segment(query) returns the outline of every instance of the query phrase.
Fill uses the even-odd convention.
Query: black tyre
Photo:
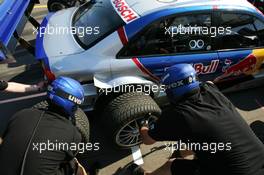
[[[90,135],[90,126],[88,118],[82,109],[78,108],[75,114],[75,124],[80,133],[81,133],[82,137],[82,142],[87,143],[89,143]]]
[[[47,2],[49,12],[54,12],[64,9],[69,8],[70,6],[67,1],[68,0],[48,0],[48,4]]]
[[[87,143],[89,142],[90,134],[90,128],[89,121],[86,115],[83,111],[82,109],[78,108],[75,114],[75,125],[77,129],[78,129],[82,136],[82,142]],[[47,110],[49,105],[47,101],[43,101],[33,106],[33,108],[38,109]]]
[[[130,93],[122,94],[111,101],[106,107],[103,113],[103,119],[104,119],[115,145],[122,148],[129,148],[138,145],[142,142],[139,131],[140,127],[142,121],[148,121],[149,125],[153,124],[158,118],[161,114],[161,110],[154,100],[150,96],[143,93],[132,92]]]

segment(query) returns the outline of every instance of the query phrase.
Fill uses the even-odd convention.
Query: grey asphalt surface
[[[123,167],[128,163],[133,161],[132,155],[130,150],[123,150],[115,148],[111,143],[107,137],[107,132],[101,124],[103,120],[91,113],[87,113],[88,116],[91,123],[91,143],[100,143],[100,150],[93,152],[92,151],[80,156],[80,159],[84,166],[89,169],[95,165],[100,168],[99,175],[106,175],[113,174],[119,167]],[[27,51],[18,46],[15,55],[17,62],[10,64],[0,65],[0,79],[32,84],[37,82],[43,78],[41,68],[36,63],[33,56],[27,53]],[[255,121],[260,120],[264,121],[264,85],[256,88],[246,90],[227,94],[228,98],[233,102],[239,111],[249,124]],[[42,101],[45,97],[31,98],[31,99],[7,103],[1,104],[2,100],[17,98],[25,95],[18,94],[0,93],[0,134],[4,133],[9,118],[16,112],[25,108],[30,107],[38,102]],[[166,162],[171,153],[164,149],[164,143],[158,143],[151,146],[141,146],[141,151],[144,157],[144,168],[151,171],[157,168]],[[30,40],[34,45],[34,39],[33,30],[31,25],[27,25],[23,35],[24,35],[25,39]],[[45,16],[47,12],[46,8],[36,8],[32,15],[40,21]],[[43,0],[41,5],[45,5],[45,1]]]

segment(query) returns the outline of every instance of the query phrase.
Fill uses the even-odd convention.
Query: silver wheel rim
[[[133,120],[121,128],[116,135],[116,142],[118,146],[126,148],[132,147],[138,145],[142,142],[139,131],[140,124],[138,123],[144,119],[143,116],[142,118],[136,119]],[[147,120],[150,126],[151,125],[157,120],[157,117],[152,115],[148,116],[150,117],[145,118],[145,120]]]
[[[50,8],[51,8],[52,11],[58,11],[66,8],[66,6],[60,3],[56,2],[52,3]]]

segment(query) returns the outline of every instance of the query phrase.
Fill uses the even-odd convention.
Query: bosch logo
[[[190,48],[193,50],[198,50],[203,49],[205,44],[203,40],[191,40],[189,43]]]
[[[113,0],[115,1],[111,1],[116,11],[123,20],[124,22],[129,23],[138,18],[139,16],[133,9],[129,7],[129,6],[126,2],[125,0]]]

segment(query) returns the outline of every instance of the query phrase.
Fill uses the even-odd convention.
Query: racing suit
[[[15,175],[20,174],[24,158],[25,160],[23,175],[27,175],[54,175],[73,174],[74,170],[70,164],[73,160],[77,152],[76,147],[81,141],[81,135],[74,125],[66,117],[62,110],[51,107],[46,111],[35,109],[26,109],[20,112],[16,113],[9,123],[7,130],[5,132],[3,139],[3,143],[0,148],[0,174],[9,175]],[[70,146],[75,145],[75,148]],[[28,151],[25,157],[26,150]],[[30,142],[31,138],[33,142]]]
[[[149,132],[150,137],[157,141],[177,141],[173,144],[167,145],[170,151],[185,149],[191,150],[196,154],[196,159],[190,160],[176,159],[172,164],[171,168],[172,174],[195,175],[193,174],[208,175],[264,175],[264,146],[237,111],[233,104],[219,91],[215,85],[208,83],[201,85],[200,92],[188,97],[176,104],[171,104],[171,106],[164,110],[163,115],[159,118],[157,122]]]

